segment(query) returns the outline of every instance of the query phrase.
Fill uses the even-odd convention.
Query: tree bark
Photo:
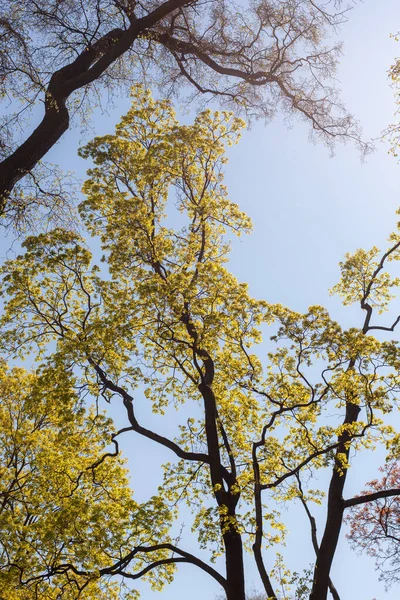
[[[223,536],[225,546],[226,558],[226,574],[227,586],[226,588],[227,600],[245,600],[245,582],[243,558],[243,547],[240,533],[236,531],[235,527],[230,527],[228,531]]]
[[[19,180],[32,170],[35,166],[55,144],[69,128],[69,114],[65,102],[65,98],[62,97],[57,100],[53,97],[48,96],[46,103],[46,112],[40,124],[20,147],[0,164],[0,214],[3,214],[9,197],[12,190]]]
[[[205,369],[203,381],[199,386],[199,390],[203,396],[205,417],[205,427],[208,451],[210,458],[210,478],[215,491],[215,497],[220,508],[224,508],[227,512],[220,517],[220,523],[225,549],[226,579],[227,583],[226,588],[227,600],[245,600],[245,580],[243,558],[243,548],[241,536],[237,529],[236,520],[236,508],[240,494],[231,492],[232,485],[237,484],[236,479],[231,472],[228,481],[224,480],[224,472],[222,468],[219,444],[217,421],[218,417],[215,397],[211,386],[214,374],[214,365],[208,354],[203,351],[203,362]],[[228,484],[228,491],[224,488]]]
[[[350,448],[351,436],[346,432],[340,436],[328,495],[328,506],[326,524],[324,532],[319,549],[315,566],[312,593],[311,591],[310,600],[326,600],[329,587],[331,567],[336,550],[343,519],[344,508],[343,491],[346,479],[347,473],[346,469],[341,469],[341,462],[337,456],[339,454],[343,454],[348,461]],[[356,422],[361,408],[358,405],[348,402],[346,408],[346,415],[344,420],[344,424],[350,424]]]

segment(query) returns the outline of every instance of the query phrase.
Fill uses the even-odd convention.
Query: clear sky
[[[230,161],[226,169],[226,181],[231,196],[254,220],[254,233],[233,243],[231,267],[238,279],[249,282],[252,295],[302,311],[310,304],[325,304],[337,320],[344,324],[359,326],[362,318],[358,311],[342,308],[339,301],[329,297],[328,290],[338,280],[338,262],[346,252],[360,247],[381,246],[397,221],[395,211],[400,205],[400,166],[387,152],[387,146],[377,141],[375,152],[363,164],[354,146],[338,147],[334,159],[324,147],[308,143],[308,125],[294,120],[289,130],[279,117],[267,125],[259,122],[245,132],[239,145],[229,150]],[[343,55],[337,77],[345,105],[362,122],[365,139],[375,138],[393,120],[394,102],[386,72],[396,56],[400,54],[400,44],[389,37],[400,28],[400,2],[395,0],[357,2],[339,36],[344,42]],[[336,558],[332,577],[343,600],[396,600],[400,590],[392,589],[386,594],[375,573],[373,560],[359,558],[348,551],[346,542],[343,538]],[[193,567],[182,565],[174,582],[159,595],[151,592],[146,585],[139,584],[143,600],[164,599],[213,600],[220,591],[217,585]],[[132,467],[132,484],[143,499],[156,485],[147,475],[159,463],[172,458],[156,451],[149,442],[140,443],[127,436],[122,444]],[[68,133],[50,155],[50,161],[58,162],[66,169],[75,169],[82,178],[86,165],[75,156],[80,137],[77,129]],[[289,563],[295,568],[298,556],[313,557],[304,544],[304,528],[296,515],[287,514],[292,531],[285,550]],[[120,101],[109,116],[98,116],[94,123],[96,134],[111,132],[115,122],[128,106],[127,99]],[[380,457],[369,456],[361,466],[360,478],[348,487],[348,494],[359,491],[364,483],[375,476]],[[254,569],[249,566],[249,587],[261,589]],[[186,548],[195,550],[195,544],[189,542],[190,524],[188,520],[184,533]],[[173,427],[173,421],[156,421],[156,427]],[[149,426],[153,417],[144,409],[143,416]],[[10,242],[9,238],[2,243],[3,256]],[[143,466],[139,467],[135,457],[139,455]],[[307,568],[307,559],[300,565]]]

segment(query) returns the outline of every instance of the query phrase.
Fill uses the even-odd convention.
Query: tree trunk
[[[336,470],[332,477],[328,498],[328,510],[325,531],[321,543],[316,564],[312,591],[310,596],[310,600],[326,600],[329,586],[330,572],[340,533],[343,517],[344,506],[343,505],[342,492],[345,480],[345,474],[340,475]]]
[[[329,489],[328,498],[328,509],[325,529],[319,549],[315,566],[312,593],[311,591],[310,600],[326,600],[329,588],[331,567],[336,550],[342,524],[344,511],[343,492],[347,474],[347,470],[341,468],[341,463],[338,457],[336,457]],[[346,416],[343,424],[350,424],[356,422],[361,408],[358,405],[348,402],[346,408]],[[351,436],[346,432],[340,436],[338,449],[336,454],[343,454],[348,461],[350,448]]]
[[[215,497],[219,507],[225,509],[220,518],[220,525],[225,548],[226,578],[226,592],[227,600],[245,600],[245,586],[243,556],[243,548],[241,536],[237,529],[236,518],[236,508],[240,495],[231,493],[232,485],[238,485],[234,473],[229,473],[228,481],[224,481],[217,424],[218,418],[215,395],[211,386],[214,374],[214,363],[206,352],[202,351],[201,355],[205,369],[202,383],[198,386],[204,401],[205,424],[208,452],[210,459],[210,478],[215,491]],[[185,318],[189,333],[193,339],[197,340],[197,334],[190,322],[190,318]],[[224,489],[227,482],[229,489]]]
[[[232,527],[223,535],[226,557],[226,574],[227,586],[226,588],[227,600],[245,600],[245,585],[242,542],[240,534]]]
[[[69,114],[64,99],[59,100],[51,99],[46,103],[46,112],[40,124],[20,147],[0,164],[0,214],[3,214],[10,194],[16,183],[23,177],[33,169],[33,168],[54,145],[68,129],[69,125]]]

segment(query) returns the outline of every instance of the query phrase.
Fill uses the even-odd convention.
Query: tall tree
[[[338,12],[339,0],[329,2],[314,0],[258,0],[238,5],[232,0],[169,0],[163,1],[143,0],[0,0],[0,96],[5,103],[0,150],[4,159],[0,166],[0,214],[19,214],[27,205],[49,201],[40,186],[40,174],[35,170],[39,162],[69,128],[71,116],[78,112],[84,118],[105,93],[116,91],[120,94],[135,81],[153,81],[171,92],[182,84],[190,84],[193,95],[218,96],[224,105],[269,119],[279,106],[288,114],[297,114],[310,123],[313,138],[321,138],[329,145],[340,139],[360,140],[357,124],[343,108],[331,84],[341,46],[325,47],[325,40],[345,19],[345,10]],[[23,118],[37,102],[44,106],[44,113],[38,125],[26,137],[27,121]],[[31,174],[34,191],[17,185],[27,174]],[[52,196],[54,204],[62,201],[55,185]],[[16,112],[9,113],[15,101]]]
[[[174,508],[185,502],[193,513],[193,530],[197,533],[199,546],[210,551],[210,559],[224,555],[224,573],[175,544],[154,541],[145,547],[133,545],[123,559],[108,567],[107,574],[133,574],[131,560],[146,552],[149,571],[160,566],[152,553],[167,549],[169,564],[187,561],[200,567],[221,584],[228,600],[245,600],[244,547],[252,552],[267,598],[281,598],[274,581],[287,571],[277,552],[286,532],[276,501],[298,502],[310,526],[309,542],[316,556],[314,572],[308,577],[282,577],[298,587],[297,597],[324,600],[330,592],[335,600],[340,598],[330,575],[346,508],[373,500],[369,497],[344,499],[345,484],[352,471],[350,457],[380,442],[394,448],[398,439],[385,417],[397,408],[396,396],[400,388],[400,346],[394,341],[381,342],[370,334],[379,329],[393,331],[400,318],[388,327],[373,324],[374,312],[386,310],[396,280],[385,272],[386,261],[400,259],[400,232],[391,234],[389,249],[381,256],[376,248],[346,257],[337,291],[347,304],[358,301],[366,316],[362,328],[342,329],[321,306],[311,306],[305,314],[251,298],[246,285],[237,281],[227,268],[229,245],[225,235],[247,233],[251,225],[248,217],[228,199],[223,180],[224,146],[237,141],[243,122],[227,113],[202,112],[192,125],[179,126],[168,101],[156,101],[140,86],[133,91],[133,107],[117,126],[115,134],[93,139],[81,152],[95,162],[85,186],[86,198],[80,210],[89,232],[100,238],[108,270],[91,265],[91,256],[78,234],[59,229],[25,240],[25,254],[6,262],[2,270],[5,311],[1,321],[1,343],[11,354],[36,354],[57,380],[57,372],[72,371],[78,384],[98,398],[119,398],[126,410],[127,430],[164,448],[174,460],[165,465],[160,494]],[[178,436],[174,440],[139,420],[135,406],[139,396],[161,415],[172,404],[190,403],[193,416],[181,423]],[[261,326],[274,325],[274,343],[264,363],[251,347],[261,342]],[[328,468],[331,474],[328,492],[310,489],[307,474]],[[327,512],[320,539],[311,502],[325,502]],[[174,228],[168,218],[175,205],[180,226]],[[399,489],[381,489],[382,497],[400,493]]]

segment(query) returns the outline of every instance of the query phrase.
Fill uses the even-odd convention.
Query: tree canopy
[[[184,562],[198,566],[220,584],[228,600],[245,600],[244,550],[251,552],[268,599],[291,597],[318,600],[341,598],[330,573],[346,512],[376,501],[375,491],[346,499],[346,481],[352,477],[354,456],[377,445],[386,446],[389,459],[398,459],[399,437],[386,417],[396,411],[400,380],[400,349],[398,341],[380,341],[373,335],[379,330],[393,332],[400,318],[382,326],[375,316],[386,311],[398,279],[387,273],[387,265],[400,259],[400,232],[390,234],[388,250],[358,250],[341,263],[341,280],[332,290],[342,296],[345,305],[357,303],[365,314],[362,327],[342,328],[322,306],[311,306],[305,314],[251,297],[247,285],[238,281],[228,269],[229,236],[250,232],[251,220],[228,197],[223,181],[224,147],[237,141],[244,122],[227,112],[202,111],[191,125],[179,125],[168,100],[155,100],[142,86],[132,90],[132,109],[121,119],[114,134],[96,138],[81,149],[82,156],[93,159],[80,212],[89,233],[99,239],[105,257],[98,266],[80,235],[60,228],[25,239],[23,253],[3,265],[1,345],[12,357],[34,357],[39,374],[43,371],[56,383],[70,377],[78,407],[86,393],[97,402],[119,400],[126,411],[126,434],[141,436],[165,449],[167,461],[158,496],[143,510],[177,509],[185,503],[192,512],[197,544],[209,554],[206,562],[168,537],[168,519],[157,517],[145,544],[122,529],[115,539],[124,548],[119,557],[109,552],[105,567],[97,566],[101,559],[89,552],[90,569],[95,568],[100,576],[155,574],[158,583],[172,576],[158,569]],[[302,576],[288,573],[280,554],[286,531],[280,503],[299,503],[310,526],[309,542],[316,555],[311,572]],[[157,414],[190,403],[194,414],[180,423],[180,433],[174,439],[139,420],[136,403],[147,403]],[[310,475],[323,470],[329,474],[327,489],[313,489]],[[71,556],[62,573],[67,578],[82,570],[78,557]],[[324,503],[327,512],[318,531],[311,504]],[[256,351],[268,326],[273,337],[267,350]],[[398,487],[380,487],[379,499],[400,494]],[[130,519],[133,511],[117,514],[115,519]],[[108,475],[111,462],[97,465]],[[54,581],[51,572],[38,581]],[[136,560],[147,561],[146,567],[136,566]],[[212,561],[222,555],[223,560],[212,567]],[[84,465],[97,459],[91,455]]]
[[[370,502],[360,505],[356,502],[347,519],[350,526],[350,531],[348,538],[355,549],[367,553],[375,559],[381,578],[389,586],[400,583],[400,534],[399,530],[400,520],[400,500],[398,492],[391,494],[390,490],[400,490],[400,465],[396,454],[395,458],[387,462],[380,470],[383,475],[380,479],[371,480],[368,484],[368,489],[362,492],[370,497]]]
[[[111,580],[112,567],[135,546],[148,543],[152,539],[168,541],[168,522],[172,516],[159,498],[141,506],[134,501],[125,469],[119,455],[106,451],[115,433],[111,421],[102,414],[85,410],[76,392],[73,379],[61,370],[56,382],[53,373],[44,369],[39,373],[31,373],[21,368],[9,369],[2,363],[0,373],[0,463],[1,467],[0,510],[0,596],[11,600],[76,598],[99,599],[120,598],[121,584]],[[136,557],[136,566],[146,577],[146,560]],[[154,570],[150,576],[153,585],[158,588],[159,580]],[[126,589],[123,597],[132,598],[136,595]],[[165,550],[158,551],[158,560],[165,558]],[[113,568],[123,570],[122,562]],[[168,578],[168,570],[162,574]]]
[[[0,97],[4,102],[0,151],[3,161],[0,165],[0,214],[16,218],[27,208],[34,206],[56,211],[65,204],[65,192],[59,189],[59,176],[48,182],[40,161],[69,128],[71,118],[77,114],[86,122],[93,107],[104,102],[107,95],[126,92],[134,81],[154,83],[172,95],[183,85],[191,95],[208,99],[215,97],[237,111],[270,119],[279,107],[288,115],[298,115],[310,124],[312,137],[322,140],[330,146],[338,140],[352,139],[365,150],[368,146],[361,141],[358,125],[343,107],[333,84],[340,44],[329,42],[329,38],[346,18],[347,9],[340,1],[322,2],[315,0],[259,0],[237,4],[232,0],[169,0],[163,1],[145,0],[0,0]],[[44,110],[40,123],[35,127],[37,110],[31,113],[30,109],[39,104]]]

